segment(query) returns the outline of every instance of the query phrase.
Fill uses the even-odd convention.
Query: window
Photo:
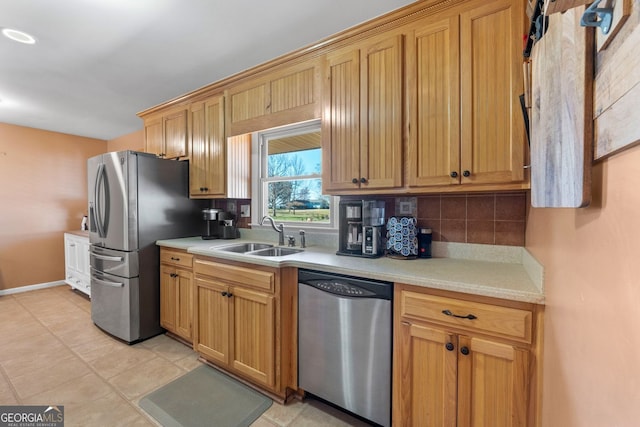
[[[320,124],[319,120],[316,120],[264,131],[257,133],[256,144],[254,148],[254,163],[258,166],[255,172],[259,178],[252,201],[253,223],[258,224],[263,215],[270,215],[279,223],[309,227],[331,229],[335,228],[333,210],[333,197],[322,194],[322,157]]]

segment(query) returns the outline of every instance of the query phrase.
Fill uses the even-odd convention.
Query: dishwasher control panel
[[[339,295],[365,297],[370,297],[375,295],[375,293],[350,284],[349,283],[337,280],[313,280],[306,283],[324,291]]]

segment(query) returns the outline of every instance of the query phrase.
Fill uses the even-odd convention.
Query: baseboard
[[[0,296],[8,295],[13,294],[31,291],[35,290],[48,288],[62,285],[67,284],[62,280],[58,281],[44,283],[17,287],[4,290],[0,290]]]

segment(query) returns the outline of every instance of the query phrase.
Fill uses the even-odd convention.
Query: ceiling
[[[345,29],[413,2],[409,0],[284,0],[266,1],[244,0],[3,0],[0,5],[0,28],[11,28],[29,33],[38,40],[34,45],[19,44],[0,35],[0,122],[107,140],[131,133],[143,127],[136,113],[278,56],[311,44]]]

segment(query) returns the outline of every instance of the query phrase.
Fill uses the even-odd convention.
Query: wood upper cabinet
[[[459,19],[456,15],[437,18],[423,19],[409,34],[409,41],[407,45],[407,71],[410,81],[414,81],[415,85],[409,85],[409,98],[412,124],[408,149],[408,186],[448,185],[452,182],[451,173],[460,169],[460,118]]]
[[[323,95],[323,116],[322,127],[323,149],[323,191],[328,194],[373,189],[389,189],[402,187],[403,118],[402,94],[403,82],[403,35],[398,33],[374,38],[359,45],[346,47],[327,54]]]
[[[191,105],[190,109],[191,131],[190,187],[190,197],[204,197],[217,196],[224,197],[226,188],[226,142],[224,122],[224,96],[216,96],[206,101]]]
[[[257,269],[253,266],[249,267],[231,265],[205,260],[196,260],[196,304],[194,348],[212,362],[270,390],[281,392],[279,386],[281,382],[276,376],[276,361],[280,354],[276,347],[276,336],[279,332],[276,327],[277,293],[273,294],[276,279],[274,272]]]
[[[191,144],[190,169],[190,198],[250,198],[251,158],[251,135],[243,135],[235,137],[227,138],[225,131],[225,104],[223,95],[211,96],[205,101],[192,104],[189,111],[190,117]]]
[[[188,342],[192,342],[193,306],[193,281],[192,264],[193,256],[183,251],[161,248],[160,283],[160,322],[161,326]]]
[[[493,0],[489,2],[471,1],[412,24],[407,47],[408,96],[411,113],[408,153],[408,185],[413,188],[424,188],[433,191],[450,191],[446,187],[461,184],[485,185],[485,189],[526,188],[524,168],[525,154],[525,136],[519,96],[523,92],[521,46],[521,34],[525,31],[523,23],[523,2],[508,0]]]
[[[527,307],[513,308],[429,295],[418,288],[396,284],[395,303],[394,337],[393,418],[393,426],[520,426],[535,425],[535,393],[533,387],[536,369],[532,360],[535,353],[535,342],[532,337],[532,312]]]
[[[524,168],[525,130],[519,99],[524,90],[522,66],[522,34],[526,33],[524,26],[524,2],[515,0],[495,0],[488,2],[478,2],[476,7],[466,8],[460,14],[461,117],[461,155],[459,175],[461,183],[484,184],[520,182],[525,179]]]
[[[187,146],[188,126],[188,120],[187,107],[179,106],[162,112],[152,116],[145,118],[145,151],[156,155],[163,158],[173,158],[186,157],[188,154]]]
[[[320,117],[320,67],[317,59],[311,59],[302,63],[281,67],[260,76],[252,78],[228,89],[228,119],[229,135],[238,135],[269,128],[314,119]]]

